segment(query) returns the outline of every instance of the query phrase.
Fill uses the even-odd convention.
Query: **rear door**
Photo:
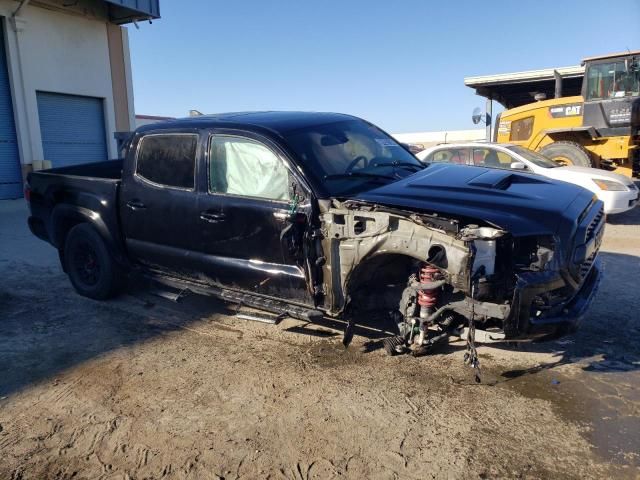
[[[206,184],[202,186],[198,199],[198,226],[203,272],[212,283],[262,294],[283,297],[303,303],[312,303],[305,278],[302,240],[309,219],[301,212],[309,197],[307,190],[292,176],[287,160],[279,149],[268,141],[249,133],[213,133],[206,143]]]
[[[199,134],[193,131],[163,131],[154,133],[146,133],[135,140],[126,163],[128,170],[124,173],[120,200],[121,218],[128,251],[133,259],[153,268],[174,272],[181,276],[193,276],[198,265],[192,254],[198,249],[199,236],[197,230],[196,159],[198,148]]]

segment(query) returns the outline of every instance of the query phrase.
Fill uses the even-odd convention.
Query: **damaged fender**
[[[324,279],[330,279],[331,288],[326,290],[328,310],[334,314],[342,312],[348,301],[350,280],[357,267],[379,254],[397,254],[411,257],[420,262],[432,262],[444,275],[447,283],[462,291],[469,292],[469,275],[473,254],[471,242],[457,238],[456,234],[437,229],[420,222],[420,216],[404,216],[397,212],[356,210],[338,205],[321,214],[321,221],[323,236],[323,248],[327,260],[323,268]]]

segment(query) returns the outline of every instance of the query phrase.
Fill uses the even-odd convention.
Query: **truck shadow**
[[[527,368],[502,371],[501,377],[506,380],[534,374],[566,364],[579,364],[582,370],[604,373],[628,372],[640,369],[640,320],[640,297],[633,290],[634,286],[640,285],[640,257],[610,252],[601,252],[604,274],[598,293],[577,331],[560,337],[549,338],[529,343],[498,343],[489,345],[496,349],[515,353],[520,352],[528,352],[546,354],[554,360]],[[445,354],[463,350],[467,347],[463,341],[435,348],[433,354]],[[382,343],[379,337],[369,337],[364,349],[366,353],[382,349]]]
[[[165,309],[166,300],[150,296],[143,285],[135,285],[132,293],[109,302],[95,302],[76,295],[60,268],[0,264],[0,274],[4,277],[0,289],[0,378],[0,398],[35,383],[50,381],[67,369],[100,357],[109,352],[143,343],[182,329],[192,329],[192,325],[205,319],[209,322],[218,322],[218,317],[227,318],[235,313],[236,307],[210,298],[191,295],[182,302]],[[640,315],[640,297],[631,289],[640,284],[640,257],[604,252],[602,256],[605,274],[597,297],[578,331],[561,339],[524,345],[514,349],[548,353],[554,355],[555,361],[526,369],[503,371],[502,376],[505,380],[539,372],[562,364],[579,363],[583,369],[607,373],[640,369]],[[381,349],[381,339],[390,335],[390,323],[382,316],[373,322],[356,326],[355,335],[365,338],[362,354]],[[290,333],[330,338],[334,341],[341,340],[345,322],[326,318],[320,323],[321,331],[312,331],[303,324],[281,329]],[[465,348],[461,342],[459,346],[449,346],[434,353],[440,354]],[[245,323],[240,321],[232,330],[242,338]],[[229,321],[216,330],[229,330]],[[216,340],[214,332],[212,341],[229,341],[222,338]]]
[[[0,261],[0,377],[0,399],[33,384],[55,380],[56,376],[76,366],[99,358],[116,350],[135,346],[185,328],[202,317],[202,309],[187,308],[182,311],[171,312],[166,309],[159,310],[157,304],[149,300],[150,295],[140,298],[128,294],[124,294],[108,302],[98,302],[78,296],[59,267],[42,267],[14,262],[9,263]],[[229,313],[225,305],[219,302],[208,302],[207,315],[214,316]]]

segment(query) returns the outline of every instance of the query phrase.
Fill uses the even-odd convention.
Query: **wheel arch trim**
[[[55,206],[51,214],[50,237],[54,246],[60,250],[64,249],[64,243],[66,236],[73,226],[82,223],[88,223],[93,227],[103,240],[108,250],[118,262],[122,263],[126,262],[126,257],[104,220],[99,213],[83,207],[66,204],[60,204]]]

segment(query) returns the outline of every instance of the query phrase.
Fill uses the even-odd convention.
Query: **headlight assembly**
[[[627,187],[621,183],[616,181],[592,178],[592,180],[601,190],[610,191],[626,191]]]

